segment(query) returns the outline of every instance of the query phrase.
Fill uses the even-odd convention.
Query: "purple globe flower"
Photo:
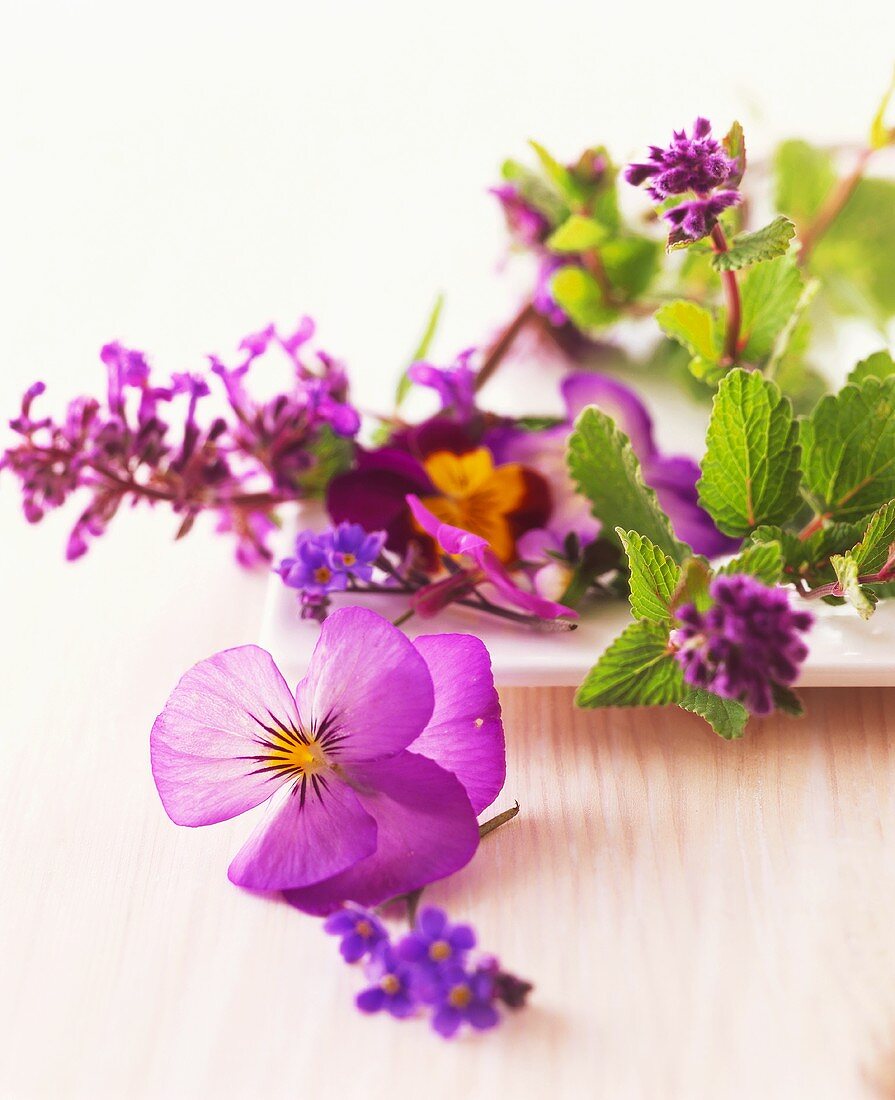
[[[650,179],[649,193],[658,203],[671,196],[693,191],[698,195],[704,195],[725,183],[736,170],[736,161],[727,155],[718,141],[712,137],[711,124],[707,119],[700,117],[694,121],[692,138],[683,130],[674,133],[671,144],[665,149],[651,145],[647,163],[631,163],[625,171],[625,180],[636,186]]]
[[[354,963],[372,954],[380,945],[388,940],[388,935],[384,927],[377,917],[369,911],[361,908],[347,907],[329,915],[324,924],[324,929],[327,933],[341,937],[340,952],[347,963]]]
[[[683,668],[685,681],[693,686],[706,689],[726,698],[740,700],[753,714],[766,715],[774,709],[773,690],[775,685],[787,686],[795,682],[809,649],[800,635],[810,628],[814,618],[809,612],[792,610],[784,589],[769,588],[748,575],[716,576],[708,589],[714,605],[702,613],[692,604],[682,607],[676,614],[681,627],[672,633],[671,641],[677,647],[676,658]]]
[[[415,1012],[418,1003],[413,987],[413,970],[398,957],[390,944],[384,941],[374,953],[367,973],[374,983],[356,996],[356,1005],[362,1011],[369,1014],[385,1011],[397,1019],[406,1018]]]

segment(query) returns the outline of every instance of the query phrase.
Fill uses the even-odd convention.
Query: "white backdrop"
[[[536,136],[564,158],[603,140],[623,159],[704,113],[722,127],[739,115],[755,150],[786,134],[860,141],[889,75],[895,27],[890,0],[758,0],[749,4],[570,3],[251,3],[0,2],[0,314],[3,320],[0,415],[13,415],[22,390],[36,377],[48,382],[50,405],[104,384],[97,349],[113,337],[148,351],[163,370],[194,369],[208,350],[228,354],[240,336],[273,320],[287,326],[305,311],[317,317],[324,346],[348,359],[362,400],[375,404],[415,340],[437,290],[448,296],[438,351],[444,356],[483,337],[513,304],[513,290],[495,271],[505,244],[500,214],[485,193],[506,155],[525,157],[525,139]],[[216,649],[254,639],[265,580],[237,573],[228,547],[200,529],[175,546],[171,520],[139,513],[121,516],[84,562],[67,566],[62,553],[71,514],[28,529],[20,519],[17,487],[4,475],[0,482],[2,883],[0,947],[22,965],[7,971],[0,1029],[20,1053],[4,1095],[29,1095],[43,1079],[49,1096],[89,1080],[94,1059],[111,1095],[128,1095],[127,1019],[140,995],[160,991],[154,965],[182,917],[153,908],[159,888],[175,898],[213,882],[214,904],[257,922],[261,909],[224,882],[221,866],[244,826],[221,826],[216,838],[163,829],[147,763],[149,724],[181,670]],[[126,922],[147,911],[146,955],[135,962]],[[199,970],[189,1004],[200,1014],[204,974]],[[45,1051],[63,1033],[65,1064]],[[219,953],[198,962],[217,974]]]

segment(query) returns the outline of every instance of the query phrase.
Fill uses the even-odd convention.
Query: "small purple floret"
[[[405,936],[397,948],[401,958],[429,971],[436,970],[446,963],[462,963],[476,942],[475,932],[468,924],[451,925],[444,910],[428,906],[419,913],[414,931]]]
[[[726,698],[740,700],[753,714],[766,715],[774,709],[774,685],[787,686],[795,682],[809,649],[800,636],[810,628],[814,618],[809,612],[792,610],[784,589],[767,587],[747,574],[715,577],[708,590],[714,605],[702,613],[692,603],[683,607],[676,613],[680,626],[672,635],[672,643],[677,647],[676,658],[683,668],[685,681],[693,686],[706,689]]]
[[[378,947],[388,939],[388,934],[379,919],[368,910],[353,907],[339,910],[328,917],[324,923],[324,929],[328,934],[340,936],[340,953],[347,963],[353,963],[371,955]]]
[[[375,951],[368,968],[368,976],[374,983],[356,996],[357,1008],[369,1015],[384,1010],[397,1019],[407,1018],[416,1011],[418,1001],[413,989],[413,970],[398,957],[390,944],[384,941]]]

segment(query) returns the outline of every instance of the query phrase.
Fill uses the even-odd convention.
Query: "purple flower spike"
[[[386,1011],[395,1018],[402,1019],[409,1017],[417,1010],[417,1000],[413,990],[413,970],[397,957],[390,944],[384,943],[376,950],[370,964],[368,976],[375,982],[356,997],[357,1007],[364,1013],[372,1014],[381,1011]]]
[[[378,946],[388,940],[388,934],[379,919],[372,913],[367,910],[356,908],[346,908],[337,911],[327,918],[324,924],[324,930],[329,934],[341,937],[340,952],[347,963],[354,963],[372,954]]]
[[[467,924],[450,925],[444,911],[434,907],[427,907],[418,914],[415,930],[404,937],[397,948],[400,958],[428,971],[436,972],[447,964],[462,964],[468,952],[475,946],[476,940],[474,930]]]
[[[696,199],[683,202],[663,212],[663,217],[675,229],[679,230],[682,236],[692,240],[698,240],[708,235],[723,210],[740,203],[743,199],[739,192],[732,190],[718,191],[706,199]]]
[[[769,588],[747,575],[721,575],[712,581],[709,591],[714,605],[702,613],[692,604],[682,607],[676,614],[681,627],[672,633],[672,643],[678,647],[675,656],[684,669],[684,678],[687,683],[742,702],[752,712],[759,715],[770,714],[774,708],[773,690],[775,685],[788,686],[795,682],[809,649],[800,635],[810,628],[814,618],[809,612],[792,610],[784,589]]]
[[[651,179],[649,193],[658,203],[671,196],[693,191],[698,195],[704,195],[725,183],[736,170],[736,162],[726,154],[718,141],[712,137],[711,124],[701,116],[694,122],[692,138],[683,130],[674,133],[672,143],[665,149],[651,146],[648,162],[630,164],[625,173],[626,181],[637,186]]]
[[[476,348],[469,348],[462,352],[451,367],[440,368],[426,362],[416,362],[408,369],[408,377],[416,384],[434,389],[441,399],[443,411],[452,412],[461,423],[468,423],[475,410],[475,389],[476,371],[470,366],[470,362],[475,353]]]
[[[504,184],[490,189],[490,193],[498,199],[502,206],[508,228],[513,237],[521,244],[529,247],[542,243],[549,235],[551,226],[546,217],[523,198],[514,184]]]

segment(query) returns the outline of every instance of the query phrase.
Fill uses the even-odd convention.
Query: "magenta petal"
[[[561,391],[566,404],[568,420],[573,422],[582,410],[590,405],[596,405],[614,420],[618,428],[628,436],[635,452],[642,462],[655,452],[652,420],[644,404],[633,390],[609,376],[593,371],[582,371],[567,375],[561,386]]]
[[[409,494],[406,499],[415,519],[423,530],[438,542],[442,549],[449,554],[465,554],[472,555],[478,550],[488,546],[487,540],[462,529],[440,521],[415,495]]]
[[[284,789],[264,821],[259,825],[231,863],[228,873],[230,880],[238,885],[259,890],[279,890],[308,885],[330,877],[370,855],[377,847],[377,830],[376,823],[350,788],[331,774],[305,779],[304,792],[301,780]]]
[[[197,826],[211,824],[234,817],[262,803],[274,793],[280,782],[271,772],[258,771],[256,756],[265,751],[258,739],[268,736],[260,723],[271,724],[271,716],[283,723],[298,724],[295,699],[269,653],[257,646],[246,646],[224,651],[198,663],[183,676],[153,725],[150,741],[152,771],[165,811],[179,825]]]
[[[339,736],[337,761],[340,765],[383,758],[401,751],[419,735],[431,717],[434,704],[433,684],[426,664],[405,634],[376,612],[360,607],[343,607],[325,619],[305,677],[298,686],[295,697],[306,729],[315,730],[327,719],[332,736]]]
[[[578,618],[578,613],[573,609],[543,597],[535,593],[524,590],[517,586],[494,553],[488,549],[480,555],[479,564],[487,580],[499,591],[506,601],[535,616],[549,620],[563,617],[573,619]]]
[[[414,644],[426,660],[435,686],[435,710],[424,732],[410,746],[410,751],[429,758],[457,777],[464,787],[476,815],[490,805],[502,789],[506,774],[505,744],[499,699],[495,689],[488,650],[481,641],[473,636],[456,634],[418,637]]]
[[[286,901],[307,913],[326,914],[348,900],[370,907],[450,875],[469,863],[480,841],[475,816],[461,782],[432,761],[409,751],[390,759],[351,767],[349,778],[354,785],[360,802],[376,821],[378,836],[375,853],[342,873],[316,885],[285,892]]]

